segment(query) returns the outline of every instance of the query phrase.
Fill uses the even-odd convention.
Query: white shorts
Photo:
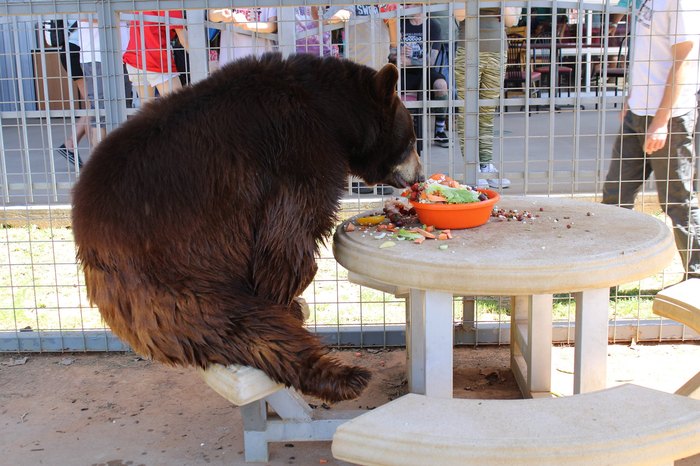
[[[129,77],[129,79],[134,86],[144,86],[155,87],[170,81],[173,79],[179,79],[179,73],[161,73],[138,69],[126,63],[126,67]]]

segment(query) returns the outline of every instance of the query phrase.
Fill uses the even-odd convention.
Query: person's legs
[[[66,48],[62,49],[59,57],[62,65],[75,84],[78,89],[78,95],[74,97],[75,108],[90,108],[85,100],[87,95],[85,85],[83,69],[80,62],[80,47],[76,44],[68,42]],[[75,149],[84,136],[87,134],[89,127],[89,120],[85,115],[77,119],[75,126],[75,134],[71,131],[58,150],[59,154],[66,158],[73,164],[75,155],[74,156]]]
[[[404,69],[402,73],[402,98],[413,101],[422,100],[423,91],[422,90],[422,72],[417,73]],[[422,109],[418,108],[412,108],[408,110],[413,116],[415,134],[417,139],[416,144],[416,149],[419,155],[422,153],[423,142],[424,138],[422,120]]]
[[[502,85],[501,72],[501,64],[500,53],[492,52],[481,52],[479,55],[479,99],[498,99]],[[479,160],[480,164],[487,164],[492,162],[493,156],[494,123],[496,107],[493,105],[479,106]]]
[[[499,175],[498,169],[492,162],[493,156],[495,104],[479,106],[479,170],[486,179],[488,186],[492,188],[506,188],[510,186],[510,180]],[[479,98],[491,100],[499,98],[504,77],[501,71],[501,64],[506,59],[498,52],[480,52],[479,57]]]
[[[139,100],[141,104],[145,104],[147,102],[151,99],[155,98],[155,88],[147,84],[146,85],[136,84],[132,82],[133,88],[136,89],[137,94],[140,98]]]
[[[155,97],[155,88],[149,82],[147,77],[148,73],[146,70],[141,70],[130,65],[125,65],[128,73],[128,77],[139,98],[139,102],[142,104]]]
[[[64,146],[69,152],[74,152],[81,140],[88,134],[89,126],[89,117],[85,115],[78,118],[75,127],[75,142],[73,139],[73,135],[71,134],[65,139]],[[82,107],[86,108],[86,109],[90,107],[84,76],[81,76],[81,78],[74,81],[79,92],[78,98],[83,103]]]
[[[683,116],[672,118],[670,124],[669,138],[666,145],[661,149],[649,155],[651,166],[655,175],[660,206],[673,223],[675,241],[685,269],[689,276],[700,278],[700,208],[694,200],[692,192],[693,171],[693,149],[694,111]]]
[[[435,142],[442,147],[449,147],[449,141],[445,132],[446,110],[445,106],[433,110],[435,117],[435,127],[434,132],[435,138]],[[434,100],[439,100],[446,101],[448,94],[448,87],[446,78],[440,73],[436,71],[431,71],[430,75],[431,83],[431,98]]]
[[[465,89],[466,55],[464,47],[458,47],[456,51],[454,62],[454,72],[456,92],[458,100],[464,100],[465,96]],[[465,144],[465,128],[464,109],[461,104],[457,109],[455,116],[455,120],[457,129],[457,135],[462,155],[464,156]]]
[[[612,158],[603,188],[603,203],[632,209],[636,198],[645,180],[649,177],[651,170],[643,149],[644,139],[646,128],[646,117],[638,116],[629,111],[625,115],[620,134],[615,140],[612,151]]]
[[[84,74],[85,76],[89,108],[98,111],[105,108],[104,99],[101,62],[83,63]],[[104,125],[104,119],[95,115],[90,116],[90,130],[88,134],[91,149],[95,147],[106,135],[106,129]]]
[[[167,80],[155,86],[158,91],[159,95],[162,96],[166,95],[183,87],[180,80],[179,75],[174,75]]]

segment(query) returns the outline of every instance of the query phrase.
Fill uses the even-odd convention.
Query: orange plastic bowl
[[[430,225],[440,229],[463,229],[476,227],[485,224],[488,220],[495,204],[499,201],[500,196],[496,191],[484,189],[477,190],[487,195],[488,200],[474,203],[456,204],[435,204],[419,203],[414,201],[410,201],[411,205],[415,208],[419,219],[424,225]]]

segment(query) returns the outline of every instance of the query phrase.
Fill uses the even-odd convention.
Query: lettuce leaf
[[[463,188],[453,188],[439,184],[429,184],[426,189],[426,193],[434,195],[439,195],[445,198],[449,204],[470,203],[479,202],[479,192]]]
[[[416,232],[412,232],[401,227],[397,233],[397,237],[400,239],[409,240],[414,240],[420,238],[422,238],[422,235]]]

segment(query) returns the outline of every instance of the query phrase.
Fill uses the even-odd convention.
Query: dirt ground
[[[14,465],[99,466],[152,465],[238,465],[262,463],[244,463],[240,411],[210,389],[194,370],[170,368],[129,354],[3,355],[0,361],[0,464]],[[672,392],[700,369],[700,345],[696,344],[668,345],[610,345],[608,362],[608,386],[629,382]],[[509,347],[456,348],[455,355],[455,396],[467,398],[522,398],[509,368]],[[333,405],[330,409],[371,409],[405,393],[405,350],[387,350],[335,351],[339,358],[372,368],[374,376],[371,384],[360,399]],[[295,442],[270,445],[270,465],[347,465],[332,458],[329,442]],[[563,395],[571,394],[573,357],[573,347],[556,347],[553,358],[553,391]],[[677,466],[700,466],[700,455],[677,462]],[[309,399],[320,409],[326,409],[319,400]]]

